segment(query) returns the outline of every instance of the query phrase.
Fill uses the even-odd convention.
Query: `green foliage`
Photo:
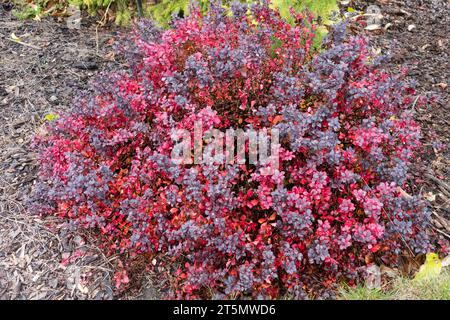
[[[187,14],[188,12],[189,0],[163,0],[158,3],[151,6],[147,6],[145,11],[147,15],[151,16],[156,22],[162,26],[166,27],[171,19],[173,14]]]
[[[316,18],[320,21],[320,25],[316,31],[317,36],[314,40],[314,46],[317,47],[319,46],[327,32],[327,26],[329,26],[333,23],[332,16],[334,12],[339,12],[339,8],[337,4],[336,0],[271,0],[272,6],[277,9],[278,9],[283,18],[287,19],[291,23],[293,23],[292,18],[290,12],[290,8],[292,8],[298,12],[307,9],[313,13]]]
[[[327,31],[326,26],[332,25],[332,19],[331,19],[333,12],[338,12],[339,10],[336,0],[271,0],[271,7],[276,9],[280,12],[281,16],[291,23],[294,22],[289,10],[292,8],[298,12],[307,9],[313,13],[316,18],[323,24],[317,28],[317,36],[314,41],[316,47],[320,44]],[[178,15],[182,16],[188,14],[189,6],[189,0],[163,0],[155,5],[147,6],[147,16],[151,16],[158,24],[164,27],[167,27],[173,15]],[[196,0],[205,11],[209,4],[209,0]],[[241,0],[241,2],[251,3],[258,2],[258,0]],[[231,1],[225,0],[223,5],[227,6]]]
[[[379,289],[370,289],[364,286],[358,286],[353,288],[349,287],[345,287],[345,288],[341,290],[341,299],[344,300],[393,300],[392,294],[386,293]]]
[[[131,20],[132,16],[132,13],[128,7],[128,1],[126,0],[108,0],[110,1],[114,1],[116,5],[116,10],[115,23],[118,25],[128,25]]]
[[[15,17],[21,20],[32,19],[39,18],[44,15],[45,8],[47,4],[48,0],[38,0],[34,2],[36,3],[31,4],[24,1],[15,1],[16,6],[21,8],[18,10],[16,9],[12,12]]]
[[[90,14],[96,14],[96,12],[100,9],[105,9],[109,7],[110,5],[114,3],[118,5],[125,4],[126,7],[127,0],[69,0],[69,3],[78,7],[87,9]]]
[[[422,281],[433,278],[438,277],[442,269],[442,263],[440,259],[439,258],[438,254],[434,253],[427,253],[425,262],[420,268],[414,279],[416,281]]]
[[[56,4],[53,3],[50,5],[64,8],[69,5],[74,5],[86,11],[92,15],[102,14],[106,11],[115,17],[115,23],[119,25],[128,25],[133,17],[137,14],[134,0],[57,0]],[[337,0],[271,0],[272,8],[276,8],[281,13],[282,17],[293,23],[289,8],[292,8],[298,12],[307,8],[321,21],[322,25],[317,31],[318,36],[315,40],[316,44],[320,43],[323,36],[327,31],[326,26],[332,23],[330,18],[334,10],[338,12]],[[156,4],[152,4],[142,1],[144,17],[152,17],[161,27],[168,27],[173,15],[184,16],[189,13],[189,6],[190,0],[156,0]],[[22,9],[14,13],[20,19],[38,18],[45,15],[49,0],[32,0],[31,4],[23,0],[16,0],[16,2]],[[200,5],[203,10],[207,10],[211,0],[192,0]],[[259,2],[259,0],[239,0],[248,4]],[[232,0],[223,0],[224,6],[228,7]]]
[[[289,10],[290,6],[297,11],[302,10],[306,8],[309,10],[318,18],[320,17],[321,21],[326,25],[330,25],[332,22],[330,18],[333,12],[334,11],[338,12],[339,10],[336,0],[271,0],[272,6],[278,9],[282,16],[287,19],[291,21],[291,16]]]

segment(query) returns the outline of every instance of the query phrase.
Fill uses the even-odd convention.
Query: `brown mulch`
[[[51,217],[37,217],[25,209],[25,200],[31,189],[36,175],[36,159],[30,148],[31,138],[43,124],[45,115],[51,112],[57,113],[70,108],[71,101],[80,89],[88,89],[88,80],[100,72],[111,69],[121,69],[121,65],[113,59],[112,39],[116,37],[115,31],[107,28],[96,28],[95,20],[83,19],[81,30],[69,30],[64,22],[48,18],[38,21],[20,21],[11,16],[10,7],[4,6],[0,0],[0,299],[94,299],[135,298],[143,292],[143,298],[151,299],[159,296],[157,290],[148,284],[152,280],[144,278],[144,286],[118,296],[113,290],[113,270],[118,257],[105,257],[94,241],[88,235],[66,230],[61,221]],[[432,231],[439,237],[442,243],[447,243],[450,236],[450,136],[449,76],[450,6],[448,0],[377,0],[367,1],[353,0],[347,6],[363,11],[370,3],[380,7],[383,16],[381,29],[372,31],[357,30],[370,35],[375,50],[392,54],[391,67],[406,66],[409,70],[408,77],[417,81],[418,93],[422,95],[438,95],[438,100],[426,109],[417,110],[416,118],[422,124],[427,152],[423,156],[411,184],[411,193],[420,194],[432,204],[434,222]],[[16,43],[11,38],[13,33],[22,40],[22,44]],[[154,274],[147,277],[155,279]]]
[[[103,30],[96,32],[94,22],[92,27],[85,26],[80,30],[69,30],[64,23],[48,19],[40,21],[20,21],[11,16],[10,12],[0,2],[0,274],[0,299],[113,299],[112,274],[115,257],[106,258],[88,237],[65,229],[60,221],[52,217],[40,217],[26,211],[25,203],[36,175],[36,159],[29,147],[33,135],[44,122],[44,116],[50,112],[58,113],[70,107],[70,103],[77,90],[86,88],[88,80],[99,71],[118,66],[106,59],[111,49],[109,42],[113,32]],[[21,44],[13,42],[13,34],[22,40]]]

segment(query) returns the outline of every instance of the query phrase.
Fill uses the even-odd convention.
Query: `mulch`
[[[62,222],[53,217],[39,217],[26,210],[26,199],[30,192],[36,175],[36,156],[30,148],[32,137],[43,124],[45,115],[51,112],[57,113],[69,108],[73,97],[80,90],[88,89],[88,80],[101,71],[120,68],[120,64],[111,60],[112,44],[115,34],[113,30],[96,30],[94,21],[85,20],[80,30],[68,29],[65,23],[56,21],[51,18],[40,21],[21,21],[14,18],[9,10],[10,6],[0,4],[0,228],[0,299],[110,299],[114,298],[112,277],[116,256],[105,257],[92,239],[75,231],[67,231]],[[16,36],[22,43],[12,41]]]

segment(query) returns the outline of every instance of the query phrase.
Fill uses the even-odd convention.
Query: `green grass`
[[[447,269],[442,271],[440,275],[432,279],[427,280],[417,281],[401,277],[395,278],[392,282],[389,290],[369,289],[363,286],[360,286],[352,288],[345,286],[341,289],[339,299],[344,300],[450,300],[450,271]]]
[[[386,293],[379,289],[369,289],[363,286],[359,286],[355,288],[345,287],[341,290],[339,299],[342,300],[389,300],[393,299],[390,293]]]

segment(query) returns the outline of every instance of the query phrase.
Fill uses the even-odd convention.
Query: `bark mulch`
[[[19,21],[12,16],[7,4],[0,4],[0,299],[113,299],[112,272],[116,257],[105,257],[88,235],[64,230],[61,222],[52,217],[40,217],[26,211],[25,203],[36,175],[36,156],[30,149],[31,138],[43,124],[45,115],[51,112],[58,113],[68,108],[76,92],[87,88],[88,80],[102,70],[119,68],[119,64],[111,61],[111,42],[115,32],[95,28],[95,23],[85,20],[80,30],[68,29],[66,24],[49,18],[41,21]],[[20,38],[21,43],[13,42],[14,37]]]

